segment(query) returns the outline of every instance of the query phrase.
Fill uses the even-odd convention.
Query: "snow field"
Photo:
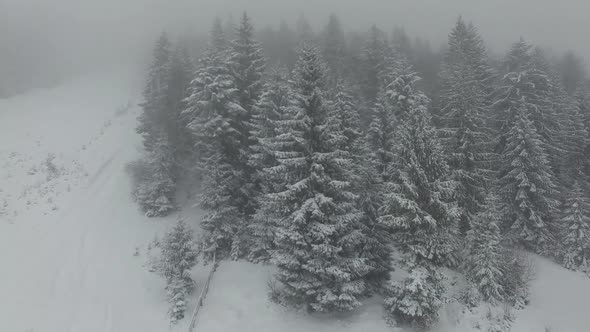
[[[139,74],[125,73],[116,75],[108,74],[83,78],[54,89],[37,91],[0,102],[0,204],[5,212],[0,217],[0,258],[2,273],[0,280],[0,331],[70,332],[141,331],[170,331],[163,279],[148,271],[149,254],[147,247],[156,234],[163,234],[176,218],[148,219],[141,214],[130,196],[129,177],[125,170],[126,165],[139,156],[140,139],[135,133]],[[185,331],[184,321],[173,330]],[[195,279],[199,281],[201,272],[195,269]],[[55,156],[48,164],[46,156]]]

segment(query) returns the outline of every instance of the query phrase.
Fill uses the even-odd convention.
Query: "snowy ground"
[[[161,234],[175,221],[175,216],[164,219],[149,219],[142,216],[130,198],[129,181],[124,167],[139,156],[139,138],[135,133],[141,75],[126,74],[106,74],[78,79],[59,88],[36,91],[0,102],[0,331],[32,332],[169,331],[163,280],[149,271],[146,264],[151,254],[147,249],[156,234]],[[222,262],[214,278],[198,322],[199,332],[296,331],[320,332],[393,331],[383,322],[380,301],[375,299],[350,315],[310,315],[285,309],[268,303],[266,286],[272,272],[269,268],[241,262]],[[543,332],[546,326],[553,332],[578,332],[590,330],[590,316],[586,312],[590,304],[590,279],[562,268],[544,259],[537,258],[538,275],[533,284],[530,306],[517,312],[512,332]],[[469,313],[464,307],[451,303],[441,313],[441,321],[435,330],[441,332],[487,330],[481,322],[488,312],[484,307]],[[194,277],[200,286],[208,267],[197,267]],[[189,223],[196,224],[198,211],[183,212]],[[175,326],[174,331],[186,331],[187,319]],[[137,247],[140,256],[134,256]]]
[[[144,218],[129,197],[129,181],[125,169],[126,164],[138,156],[139,139],[134,131],[138,109],[137,75],[120,74],[78,79],[60,88],[37,91],[0,102],[0,331],[72,331],[169,331],[162,279],[148,271],[145,266],[147,245],[157,233],[161,233],[174,221],[174,217],[163,220]],[[132,255],[139,246],[139,256]],[[185,331],[181,323],[177,330]]]
[[[270,303],[266,296],[268,292],[267,283],[271,276],[271,268],[240,262],[223,262],[214,276],[209,294],[198,321],[199,331],[212,332],[241,332],[245,331],[270,332],[278,331],[287,332],[305,331],[310,332],[352,332],[361,331],[382,332],[403,331],[386,326],[382,317],[382,308],[379,299],[371,300],[351,315],[310,315],[285,309]],[[590,305],[590,279],[582,275],[567,270],[545,259],[535,258],[538,274],[532,284],[530,305],[524,309],[513,312],[516,318],[510,331],[517,332],[545,332],[546,326],[552,332],[582,332],[590,330],[590,316],[587,312]],[[491,307],[484,305],[470,310],[452,301],[440,313],[440,321],[432,331],[438,332],[460,332],[487,331],[492,324],[489,319],[501,321],[505,312],[503,307]],[[447,272],[450,283],[461,283],[460,279]]]
[[[269,332],[296,332],[300,331],[313,332],[360,331],[383,332],[392,332],[391,328],[387,327],[382,317],[381,307],[377,302],[368,304],[352,314],[324,316],[320,315],[309,316],[305,313],[295,312],[270,303],[267,296],[268,292],[267,282],[270,278],[271,274],[270,268],[242,262],[222,262],[215,273],[207,299],[198,319],[199,331],[210,332],[238,332],[246,331]]]
[[[580,273],[574,273],[543,258],[535,258],[538,271],[537,276],[532,285],[530,305],[520,312],[513,327],[513,332],[530,332],[543,331],[547,327],[552,332],[579,332],[590,331],[590,278]]]

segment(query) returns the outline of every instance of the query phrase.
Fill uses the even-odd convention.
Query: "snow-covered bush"
[[[49,181],[53,179],[58,177],[60,175],[60,171],[54,162],[55,158],[55,154],[51,153],[49,153],[46,158],[44,164],[45,167],[47,172],[47,180]]]
[[[171,231],[167,233],[161,243],[161,257],[156,263],[155,270],[164,277],[166,278],[167,284],[166,288],[168,296],[168,300],[171,304],[170,311],[171,320],[175,322],[183,318],[186,307],[186,298],[192,291],[194,287],[194,282],[191,278],[190,271],[196,263],[197,257],[197,251],[192,232],[181,218]]]
[[[415,267],[410,271],[410,275],[402,282],[392,283],[386,291],[386,296],[384,304],[388,321],[397,321],[405,324],[408,323],[414,325],[420,329],[426,329],[436,320],[439,310],[443,303],[444,287],[442,283],[443,276],[439,273],[429,268],[423,267]]]

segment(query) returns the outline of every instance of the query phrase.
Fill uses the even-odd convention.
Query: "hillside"
[[[0,331],[86,331],[165,331],[169,329],[163,279],[149,272],[146,265],[150,255],[146,248],[155,235],[164,232],[175,218],[151,219],[143,217],[129,195],[129,180],[124,167],[138,156],[140,141],[134,130],[138,113],[138,75],[128,73],[81,78],[59,88],[42,90],[0,101],[0,260],[3,266],[0,286]],[[351,315],[320,316],[294,312],[268,303],[267,283],[272,272],[269,268],[241,262],[223,262],[215,275],[199,321],[199,332],[280,331],[288,332],[303,331],[392,331],[384,324],[379,299],[374,299]],[[590,302],[590,280],[579,274],[568,271],[545,259],[535,258],[538,274],[532,285],[530,305],[517,313],[512,332],[538,332],[550,327],[553,332],[585,332],[590,324],[590,316],[584,313]],[[473,331],[486,312],[467,313],[460,307],[450,305],[442,310],[439,331]],[[207,268],[197,267],[194,278],[200,283]],[[191,211],[185,214],[194,226],[199,213]],[[184,332],[187,323],[186,319],[174,328]]]
[[[59,88],[42,90],[0,101],[0,166],[0,206],[5,206],[0,218],[0,260],[2,264],[2,281],[0,285],[0,331],[168,331],[168,325],[163,280],[145,268],[145,245],[168,226],[168,220],[150,220],[142,216],[130,198],[129,179],[125,169],[126,164],[137,157],[140,141],[134,130],[137,114],[137,76],[129,73],[81,78]],[[135,247],[139,247],[139,257],[134,257]]]

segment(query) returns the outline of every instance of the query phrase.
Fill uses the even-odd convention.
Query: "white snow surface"
[[[124,166],[139,156],[140,140],[135,130],[142,76],[131,72],[104,74],[79,78],[61,87],[36,91],[0,102],[0,331],[17,332],[169,331],[164,285],[164,280],[149,271],[145,265],[148,258],[147,245],[157,233],[162,234],[175,220],[175,216],[165,219],[148,219],[142,215],[130,197],[129,178]],[[185,324],[180,323],[175,330],[186,331]],[[52,166],[47,166],[47,157],[53,155]],[[133,256],[137,246],[140,256]]]
[[[530,304],[519,313],[511,331],[518,332],[529,332],[544,331],[546,327],[552,332],[583,332],[590,331],[590,278],[581,273],[572,272],[544,258],[536,257],[537,277],[532,283]]]
[[[0,101],[0,331],[48,332],[170,331],[163,279],[148,271],[147,263],[153,255],[147,247],[157,233],[160,237],[174,222],[177,216],[161,219],[144,218],[130,197],[129,178],[124,167],[131,161],[138,158],[141,145],[135,130],[142,76],[129,71],[115,74],[106,73],[78,79],[57,88],[36,91]],[[297,332],[400,331],[385,325],[380,299],[373,299],[351,314],[327,315],[311,315],[271,304],[267,297],[272,268],[241,262],[222,262],[214,276],[197,324],[199,332]],[[553,332],[590,332],[590,280],[581,274],[571,272],[545,259],[535,257],[538,273],[532,285],[530,306],[517,312],[512,332],[542,332],[547,326]],[[447,304],[434,331],[486,331],[487,308],[468,310],[458,304]],[[194,301],[209,268],[199,266],[193,271],[197,286],[187,312],[187,318],[194,308]],[[182,212],[188,223],[197,224],[199,211]],[[189,318],[172,327],[174,331],[185,331]],[[446,272],[450,280],[458,277]],[[137,247],[140,256],[134,256]]]

